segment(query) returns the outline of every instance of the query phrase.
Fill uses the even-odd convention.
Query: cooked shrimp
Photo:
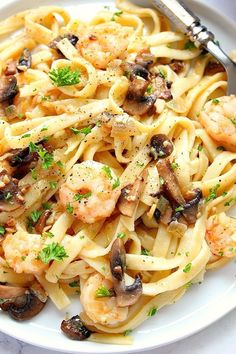
[[[47,266],[39,260],[37,259],[38,255],[42,248],[42,243],[43,241],[41,236],[36,234],[30,234],[21,230],[16,233],[7,235],[2,244],[3,249],[5,257],[5,259],[11,268],[13,268],[16,273],[41,274]]]
[[[120,188],[114,188],[114,183],[117,179],[114,173],[109,167],[94,161],[86,161],[73,166],[72,173],[68,178],[65,184],[60,187],[59,194],[61,203],[66,207],[71,206],[73,209],[73,215],[83,222],[91,224],[110,216],[114,209],[117,201],[120,195]]]
[[[200,116],[200,121],[210,136],[219,143],[226,147],[228,150],[236,151],[236,96],[232,95],[230,96],[226,96],[215,99],[208,102],[206,104],[203,111],[201,111]]]
[[[112,286],[112,282],[103,278],[100,274],[96,273],[91,275],[84,284],[81,289],[81,295],[80,297],[81,303],[85,310],[86,314],[90,317],[93,322],[102,324],[108,326],[115,325],[126,320],[128,313],[128,307],[117,307],[116,297],[96,297],[96,292],[99,288],[104,287],[109,290]]]
[[[123,59],[123,56],[127,48],[128,44],[128,38],[132,32],[131,28],[124,27],[114,22],[109,24],[107,23],[94,26],[92,31],[91,31],[79,40],[78,45],[84,58],[88,60],[91,63],[97,68],[102,69],[106,69],[108,64],[113,60],[119,58]]]
[[[219,256],[223,256],[231,258],[236,256],[236,219],[229,217],[223,212],[222,213],[210,217],[207,222],[207,226],[206,237],[207,241],[212,253]]]

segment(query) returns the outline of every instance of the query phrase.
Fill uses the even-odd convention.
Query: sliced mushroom
[[[157,166],[158,171],[160,176],[163,178],[164,182],[163,186],[165,194],[166,195],[168,200],[172,202],[172,204],[176,205],[177,206],[183,205],[185,204],[185,200],[180,189],[178,181],[169,161],[170,160],[168,160],[163,159],[158,161]]]
[[[209,62],[206,67],[205,70],[204,75],[213,75],[217,73],[224,72],[225,72],[225,68],[224,67],[221,63],[214,61],[209,61]]]
[[[148,80],[150,75],[148,70],[144,67],[142,65],[126,62],[125,62],[121,64],[121,68],[124,72],[124,75],[128,77],[128,78],[132,80],[136,78],[137,76],[142,78],[146,80]]]
[[[151,140],[151,145],[150,154],[155,160],[158,158],[165,158],[169,156],[170,156],[173,151],[173,144],[172,142],[166,135],[162,134],[157,134],[159,135],[154,135]]]
[[[63,320],[61,324],[61,328],[62,332],[66,334],[70,339],[77,340],[81,341],[82,340],[89,338],[91,334],[91,331],[86,327],[85,326],[78,315],[74,316],[71,319],[67,320]]]
[[[65,38],[67,38],[72,45],[75,46],[76,46],[77,43],[79,39],[76,35],[72,34],[67,34],[63,36],[60,36],[56,37],[53,41],[49,43],[49,47],[58,51],[58,53],[62,54],[63,56],[63,53],[58,49],[57,44],[62,40]]]
[[[140,65],[147,69],[155,62],[155,57],[150,51],[150,49],[146,49],[138,53],[138,54],[135,59],[135,63]]]
[[[40,217],[34,227],[36,232],[39,234],[42,234],[44,229],[46,225],[47,220],[50,216],[52,212],[50,211],[52,210],[45,210]]]
[[[29,49],[25,48],[23,51],[23,53],[18,62],[16,67],[20,72],[24,72],[31,67],[32,63],[32,59],[31,52],[30,53]]]
[[[38,314],[42,310],[46,303],[47,297],[44,291],[38,283],[33,285],[29,289],[19,288],[14,292],[13,289],[9,290],[9,296],[15,293],[16,297],[5,299],[5,301],[1,304],[1,308],[3,311],[7,311],[10,316],[14,319],[18,321],[22,321],[30,319]]]
[[[9,76],[4,76],[0,78],[0,103],[7,101],[11,99],[16,95],[18,91],[17,84],[17,80],[15,76],[11,75]]]
[[[171,93],[171,85],[172,83],[164,78],[159,74],[152,80],[153,92],[156,97],[156,98],[163,99],[166,101],[171,100],[173,97]]]
[[[131,100],[140,100],[144,95],[147,89],[148,85],[148,81],[145,80],[140,78],[135,78],[131,83],[128,90],[126,97],[126,99]]]
[[[154,95],[147,95],[149,96],[144,96],[137,100],[126,99],[122,107],[125,112],[131,115],[138,115],[143,116],[141,115],[147,114],[151,115],[153,112],[154,105],[156,101],[156,96]]]
[[[10,61],[6,64],[5,75],[8,76],[15,75],[17,73],[16,62],[12,60]]]
[[[18,184],[19,181],[17,179],[13,178],[8,174],[6,170],[2,170],[0,173],[0,211],[11,211],[16,209],[21,206],[24,202],[24,195],[28,189],[29,187],[30,186],[25,186],[19,187]]]
[[[188,199],[187,200],[183,206],[183,211],[181,212],[176,212],[172,217],[172,221],[176,220],[181,217],[182,214],[190,225],[196,222],[198,210],[198,206],[202,198],[202,192],[200,189],[196,189],[188,193],[187,197],[185,195],[185,200]]]
[[[146,178],[147,177],[147,173],[148,172],[144,171],[141,176],[137,178],[133,185],[132,184],[128,185],[121,190],[121,195],[118,201],[118,208],[123,215],[131,217],[134,215],[139,202],[142,191],[144,187]]]
[[[169,65],[173,71],[177,74],[178,74],[183,70],[185,65],[184,62],[185,61],[179,60],[172,60],[170,64]]]
[[[142,294],[142,282],[141,277],[138,273],[135,277],[135,280],[133,284],[128,286],[125,285],[124,272],[126,264],[126,253],[123,241],[118,237],[113,243],[110,254],[110,267],[112,275],[113,281],[114,290],[116,294],[117,304],[119,307],[123,307],[130,306],[137,302],[139,298]]]

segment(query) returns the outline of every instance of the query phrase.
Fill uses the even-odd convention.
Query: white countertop
[[[236,354],[236,309],[211,326],[197,334],[186,339],[170,345],[161,348],[146,352],[143,354],[220,354]],[[50,351],[32,346],[21,342],[14,339],[1,333],[0,334],[0,354],[56,354],[56,351]],[[226,15],[230,16],[232,19],[236,20],[236,0],[198,0],[204,3],[211,4],[222,11]],[[1,0],[1,2],[6,1],[7,3],[7,0]]]

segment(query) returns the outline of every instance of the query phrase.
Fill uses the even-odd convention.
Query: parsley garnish
[[[116,19],[116,17],[120,17],[123,13],[123,11],[117,11],[119,12],[115,12],[112,17],[111,20],[111,21],[115,21]]]
[[[42,127],[41,131],[40,129],[41,132],[49,130],[48,129],[48,127]]]
[[[68,256],[63,246],[59,246],[61,245],[58,243],[53,243],[48,245],[39,253],[38,259],[39,258],[43,263],[48,264],[51,260],[61,261]]]
[[[29,149],[30,153],[37,152],[37,153],[40,158],[42,162],[42,167],[45,169],[47,169],[52,166],[53,160],[53,155],[48,152],[47,150],[37,146],[37,145],[31,142],[29,144]]]
[[[102,169],[105,173],[109,179],[113,179],[112,178],[111,170],[109,166],[103,166]]]
[[[107,288],[104,286],[102,286],[96,290],[96,297],[111,297],[112,295],[111,291]]]
[[[7,193],[4,197],[5,200],[10,201],[11,200],[13,196],[11,192],[7,192]]]
[[[118,177],[114,182],[112,186],[112,188],[113,190],[120,186],[120,181]]]
[[[6,231],[4,227],[2,226],[0,226],[0,235],[4,235]]]
[[[196,48],[195,44],[191,41],[189,41],[185,43],[184,48],[186,50],[191,50],[196,49]]]
[[[230,119],[231,122],[235,125],[236,125],[236,120],[234,119]]]
[[[172,170],[176,170],[179,166],[178,163],[174,162],[170,164],[172,165],[171,166]]]
[[[155,307],[153,307],[149,310],[148,315],[150,317],[154,316],[157,312],[157,308]]]
[[[150,256],[150,252],[146,249],[144,247],[141,251],[141,255]]]
[[[82,134],[87,135],[92,132],[90,131],[92,130],[91,127],[86,127],[81,129],[77,129],[72,127],[72,128],[69,129],[76,135]]]
[[[210,188],[208,197],[205,200],[206,203],[217,198],[217,190],[219,189],[220,185],[221,184],[215,184],[217,185],[212,188]]]
[[[79,281],[74,281],[70,283],[69,282],[69,286],[73,288],[80,286],[79,285]]]
[[[28,133],[27,133],[23,135],[22,135],[21,139],[30,137],[32,135]]]
[[[127,336],[133,331],[129,329],[123,332],[124,337],[125,336]]]
[[[157,70],[159,71],[159,75],[162,79],[166,79],[166,74],[164,70],[162,69]]]
[[[188,273],[191,269],[192,265],[192,263],[188,263],[183,270],[184,273]]]
[[[148,94],[152,94],[153,92],[153,86],[150,84],[149,84],[146,91]]]
[[[49,182],[50,187],[52,190],[56,189],[58,183],[54,181],[50,181],[52,182]]]
[[[47,231],[48,232],[43,232],[42,236],[46,238],[49,237],[49,238],[53,238],[54,236],[55,235],[51,232]]]
[[[62,161],[58,160],[60,161],[57,161],[56,163],[60,168],[64,168],[64,163],[63,165]]]
[[[219,151],[225,151],[225,150],[224,146],[218,146],[217,149]]]
[[[70,203],[67,203],[66,206],[66,210],[68,214],[72,214],[73,212],[73,205],[72,207]]]
[[[216,99],[212,99],[212,103],[216,105],[218,105],[220,103],[219,99],[215,98]]]
[[[42,102],[49,101],[51,100],[51,96],[50,95],[48,96],[42,96],[41,99]]]
[[[42,213],[41,211],[34,211],[30,214],[30,218],[34,224],[35,223],[36,223],[40,217]]]
[[[31,175],[34,180],[37,180],[38,176],[37,171],[36,173],[35,168],[34,168],[29,171],[31,171]]]
[[[198,145],[197,149],[198,151],[202,151],[203,150],[203,146],[202,145]]]
[[[224,203],[224,206],[230,206],[232,203],[236,203],[236,198],[231,198],[230,200]]]
[[[185,284],[185,288],[188,289],[193,283],[190,281]]]
[[[184,211],[184,207],[182,206],[178,206],[180,207],[175,208],[175,212],[177,212]]]
[[[21,259],[23,261],[25,261],[26,257],[27,256],[22,256]]]
[[[49,203],[47,202],[42,204],[42,208],[45,210],[50,210],[52,207],[53,206]]]
[[[73,199],[76,201],[82,201],[80,200],[88,198],[93,194],[90,192],[86,193],[83,193],[85,194],[79,193],[75,194]]]
[[[80,81],[80,71],[78,70],[72,71],[69,65],[61,68],[53,69],[48,73],[49,77],[53,82],[54,85],[58,87],[65,86],[69,86],[78,84]]]
[[[22,119],[24,116],[24,114],[20,113],[16,116],[20,119]]]
[[[223,257],[224,253],[223,251],[220,251],[218,252],[221,257]]]
[[[122,239],[126,237],[126,234],[124,232],[120,232],[117,234],[117,238],[118,238]]]
[[[142,167],[144,166],[144,163],[142,163],[139,161],[137,161],[136,164],[137,166]]]

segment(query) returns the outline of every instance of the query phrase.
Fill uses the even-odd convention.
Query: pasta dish
[[[224,68],[209,54],[199,49],[183,34],[173,30],[169,21],[155,10],[139,7],[124,0],[116,0],[116,11],[105,6],[89,23],[71,16],[62,8],[52,6],[23,11],[0,23],[0,174],[0,300],[1,316],[9,316],[18,321],[28,320],[46,310],[45,304],[49,298],[59,310],[65,309],[73,299],[81,303],[82,312],[61,320],[61,331],[71,339],[124,344],[131,342],[130,332],[155,314],[158,322],[158,312],[162,307],[177,302],[194,283],[201,282],[206,271],[222,267],[236,256],[236,220],[226,213],[236,202],[236,96],[226,96],[227,77]]]

